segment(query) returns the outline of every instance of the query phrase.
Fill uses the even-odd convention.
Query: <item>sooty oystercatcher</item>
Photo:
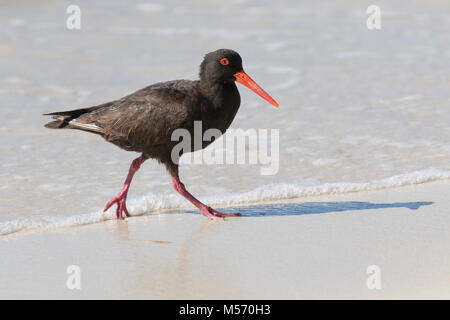
[[[194,136],[194,121],[201,121],[203,132],[214,127],[224,133],[233,120],[240,106],[240,97],[235,81],[246,86],[278,108],[277,103],[244,72],[240,55],[235,51],[227,49],[220,49],[206,54],[200,66],[199,81],[179,80],[157,83],[137,91],[118,100],[91,107],[68,111],[48,113],[55,119],[44,126],[52,129],[77,129],[101,135],[105,140],[125,150],[138,152],[142,154],[132,162],[122,190],[106,204],[104,211],[108,210],[113,204],[117,204],[116,214],[118,219],[124,219],[123,213],[129,218],[126,202],[127,195],[133,176],[145,160],[152,158],[164,164],[172,178],[173,188],[199,209],[204,216],[211,218],[238,216],[239,214],[222,213],[202,203],[189,193],[179,178],[177,160],[172,159],[171,150],[178,142],[171,140],[172,131],[180,128],[188,130]],[[203,141],[201,148],[204,148],[213,141]]]

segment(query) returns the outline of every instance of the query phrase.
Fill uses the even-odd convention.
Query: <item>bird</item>
[[[184,129],[194,136],[194,121],[201,121],[203,134],[207,129],[218,129],[223,135],[230,126],[240,106],[241,98],[235,82],[237,82],[247,87],[276,107],[278,103],[247,75],[243,68],[241,56],[235,51],[230,49],[219,49],[205,55],[200,67],[198,80],[177,80],[155,83],[117,100],[90,107],[66,111],[48,113],[44,116],[51,116],[53,120],[43,126],[50,129],[76,129],[99,135],[109,142],[124,150],[137,152],[142,155],[132,161],[121,191],[109,201],[104,208],[103,213],[116,204],[116,218],[122,220],[130,215],[126,203],[130,185],[135,174],[146,160],[153,158],[164,165],[171,177],[173,188],[195,206],[205,216],[210,219],[240,216],[240,213],[225,213],[214,209],[195,198],[180,180],[178,159],[171,156],[171,151],[178,141],[172,141],[172,133],[177,129]],[[204,148],[215,140],[203,141],[200,148]]]

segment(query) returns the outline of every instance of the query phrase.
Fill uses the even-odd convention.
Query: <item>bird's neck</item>
[[[209,82],[202,80],[200,82],[200,87],[202,94],[210,100],[213,108],[217,109],[223,107],[227,100],[227,96],[233,93],[237,90],[236,86],[234,82],[224,83],[213,82]]]
[[[239,92],[234,82],[229,83],[212,85],[214,84],[207,84],[207,85],[200,83],[201,94],[210,102],[203,105],[201,109],[201,116],[205,130],[212,128],[219,129],[223,134],[231,124],[240,106],[240,97]]]

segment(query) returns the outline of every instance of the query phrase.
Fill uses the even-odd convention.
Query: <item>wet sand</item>
[[[112,220],[85,226],[15,233],[0,238],[0,250],[4,258],[0,260],[0,298],[47,298],[72,299],[85,298],[130,299],[245,299],[376,298],[450,298],[450,253],[447,245],[450,239],[449,226],[450,185],[447,181],[373,192],[361,192],[342,195],[315,197],[241,208],[244,217],[218,221],[209,221],[192,211],[184,212],[174,211],[131,218],[124,222]],[[381,290],[369,290],[366,285],[368,265],[378,265],[381,272]],[[79,265],[81,273],[81,290],[69,290],[66,286],[69,265]]]

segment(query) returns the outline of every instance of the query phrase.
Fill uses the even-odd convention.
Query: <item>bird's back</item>
[[[176,80],[167,82],[157,83],[137,91],[120,99],[97,106],[69,111],[50,113],[57,120],[45,125],[50,128],[65,128],[78,129],[99,134],[108,141],[126,150],[147,153],[159,145],[170,145],[172,132],[178,128],[185,128],[189,130],[195,118],[201,118],[200,113],[202,108],[201,104],[207,102],[203,100],[196,81],[184,80]]]

